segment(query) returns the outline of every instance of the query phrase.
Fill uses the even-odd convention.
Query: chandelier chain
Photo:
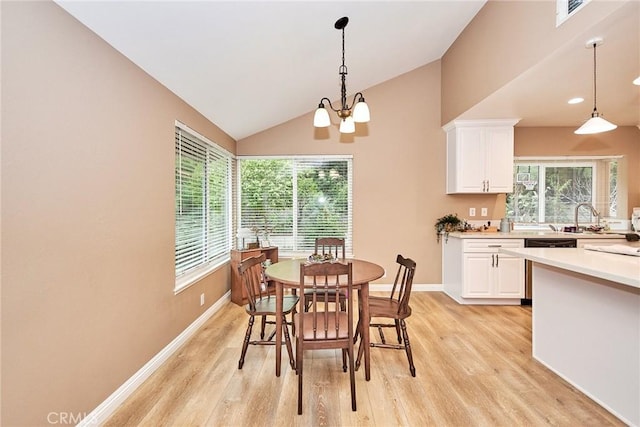
[[[346,80],[347,68],[345,64],[345,30],[343,26],[342,31],[342,64],[339,70],[339,74],[341,75],[341,109],[343,112],[349,109],[347,103],[346,84]]]

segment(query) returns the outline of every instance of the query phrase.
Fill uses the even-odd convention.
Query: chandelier
[[[585,48],[593,48],[593,61],[594,65],[593,72],[594,106],[591,116],[581,127],[574,131],[575,134],[594,134],[609,131],[617,128],[617,125],[607,121],[598,113],[596,106],[596,46],[602,44],[603,41],[600,37],[587,42]]]
[[[335,22],[334,27],[342,32],[342,64],[339,68],[339,73],[341,81],[341,103],[338,109],[334,108],[329,99],[325,97],[321,99],[314,116],[314,127],[328,127],[331,123],[329,115],[324,102],[326,101],[330,108],[337,114],[341,121],[339,129],[341,133],[355,133],[355,123],[367,123],[370,119],[369,109],[361,92],[356,93],[353,98],[350,106],[347,102],[346,89],[346,82],[347,68],[345,64],[345,34],[344,30],[349,21],[348,17],[342,17]]]

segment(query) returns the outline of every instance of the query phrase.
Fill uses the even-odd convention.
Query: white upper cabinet
[[[462,193],[509,193],[513,191],[514,126],[520,119],[493,119],[491,120],[460,120],[454,121],[443,127],[447,136],[447,166],[446,189],[447,194]]]

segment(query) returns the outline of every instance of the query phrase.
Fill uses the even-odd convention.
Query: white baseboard
[[[412,292],[417,292],[438,291],[443,291],[444,289],[442,284],[415,284],[415,282],[412,286]],[[370,284],[370,291],[391,291],[393,284]]]
[[[230,301],[230,291],[228,291],[182,332],[113,393],[103,402],[84,418],[77,426],[81,427],[99,425],[103,424],[124,401],[152,374],[190,338],[208,319]]]

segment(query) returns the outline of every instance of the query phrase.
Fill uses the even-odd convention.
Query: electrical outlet
[[[481,208],[481,215],[482,217],[486,217],[488,214],[488,209],[486,208]]]
[[[205,302],[205,296],[203,292],[200,296],[200,306],[203,306]]]
[[[471,217],[475,217],[476,215],[476,209],[474,208],[469,208],[469,216]]]

